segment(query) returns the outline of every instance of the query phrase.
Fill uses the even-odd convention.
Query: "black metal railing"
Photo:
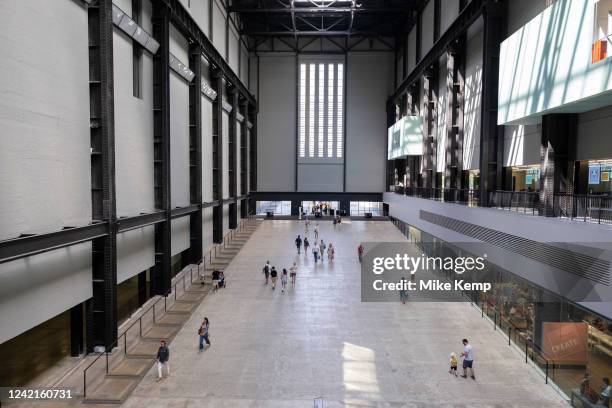
[[[539,196],[539,192],[519,191],[506,191],[496,190],[498,191],[489,192],[489,207],[534,214],[538,213],[539,203],[540,203]]]
[[[607,195],[585,195],[557,193],[553,195],[553,209],[555,217],[574,219],[581,220],[585,222],[594,222],[600,224],[612,224],[612,197]]]
[[[398,194],[422,198],[445,202],[462,204],[477,207],[480,195],[478,190],[468,189],[444,188],[407,187],[400,187],[395,187],[395,192]]]

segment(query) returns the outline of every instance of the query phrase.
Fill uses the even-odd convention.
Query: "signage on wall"
[[[210,85],[203,81],[202,80],[201,90],[204,95],[212,101],[214,101],[217,97],[217,93]]]
[[[600,180],[600,168],[599,164],[594,166],[589,166],[589,175],[588,184],[599,184]]]
[[[134,21],[122,10],[114,4],[112,5],[113,19],[113,24],[116,26],[146,49],[153,54],[155,54],[159,48],[160,44],[148,33]]]
[[[194,72],[189,69],[189,67],[182,62],[176,57],[171,53],[169,53],[169,64],[170,68],[178,74],[189,82],[191,82],[195,76]]]
[[[580,365],[586,364],[587,360],[587,343],[588,331],[587,324],[583,322],[543,322],[543,352],[546,357],[556,362]]]
[[[228,101],[223,100],[222,103],[223,110],[224,110],[228,113],[230,113],[231,112],[233,108],[232,105],[227,102]]]
[[[417,156],[423,154],[423,144],[422,121],[422,117],[416,116],[404,116],[392,126],[388,128],[388,160],[406,156]]]

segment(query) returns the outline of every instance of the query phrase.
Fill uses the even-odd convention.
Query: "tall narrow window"
[[[309,110],[308,114],[309,120],[309,152],[308,157],[314,157],[315,143],[315,82],[316,67],[315,64],[310,64],[309,81]]]
[[[325,64],[319,64],[318,88],[318,157],[324,157],[324,134],[325,128],[324,124],[325,106],[324,104],[325,100],[325,80],[324,82]]]
[[[133,54],[133,96],[138,98],[142,98],[142,63],[143,51],[142,47],[136,40],[132,40]],[[141,0],[132,0],[132,19],[136,24],[140,25],[141,5]]]
[[[337,67],[338,67],[337,78],[338,78],[337,85],[337,110],[336,121],[337,135],[336,139],[337,143],[336,157],[342,158],[343,154],[343,77],[344,71],[343,64],[338,64]]]
[[[300,158],[342,158],[343,146],[343,64],[339,63],[300,63],[298,75],[298,154]]]
[[[327,126],[326,130],[327,134],[327,157],[334,157],[333,151],[334,139],[333,125],[334,121],[334,64],[328,64],[328,76],[327,80],[328,84],[327,88],[328,92],[327,107],[328,113],[327,118]]]
[[[301,63],[300,68],[300,85],[299,118],[299,153],[300,157],[305,157],[306,151],[306,65]]]

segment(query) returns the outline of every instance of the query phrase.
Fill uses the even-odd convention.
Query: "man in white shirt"
[[[462,342],[464,346],[464,350],[460,356],[464,358],[463,363],[463,373],[462,378],[467,378],[467,369],[469,368],[471,372],[471,378],[475,380],[474,367],[473,369],[474,352],[472,347],[469,343],[467,339],[463,339]]]

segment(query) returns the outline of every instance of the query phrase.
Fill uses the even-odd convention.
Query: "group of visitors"
[[[294,286],[295,285],[298,268],[296,263],[294,262],[292,266],[290,267],[288,272],[286,268],[283,268],[282,273],[280,277],[281,281],[281,290],[283,294],[287,288],[289,278]],[[267,285],[271,280],[272,290],[275,290],[278,279],[278,272],[275,266],[271,266],[269,259],[264,266],[262,271],[265,277],[265,285]]]
[[[591,377],[590,373],[586,370],[584,377],[580,383],[580,387],[579,391],[582,398],[588,399],[590,403],[600,406],[608,407],[610,405],[610,401],[612,392],[612,387],[610,383],[610,380],[607,376],[602,379],[603,384],[601,387],[599,392],[595,391],[591,386]]]
[[[322,263],[324,257],[326,251],[327,253],[327,258],[330,263],[334,261],[335,257],[335,248],[331,242],[326,246],[326,245],[323,239],[319,239],[319,224],[317,223],[314,228],[315,239],[315,243],[313,246],[312,251],[315,263],[317,263],[320,259]],[[307,236],[303,240],[299,234],[295,240],[295,244],[297,249],[297,254],[300,256],[302,244],[304,247],[304,255],[307,256],[310,245],[310,243]],[[308,231],[308,223],[305,226],[307,233]]]

